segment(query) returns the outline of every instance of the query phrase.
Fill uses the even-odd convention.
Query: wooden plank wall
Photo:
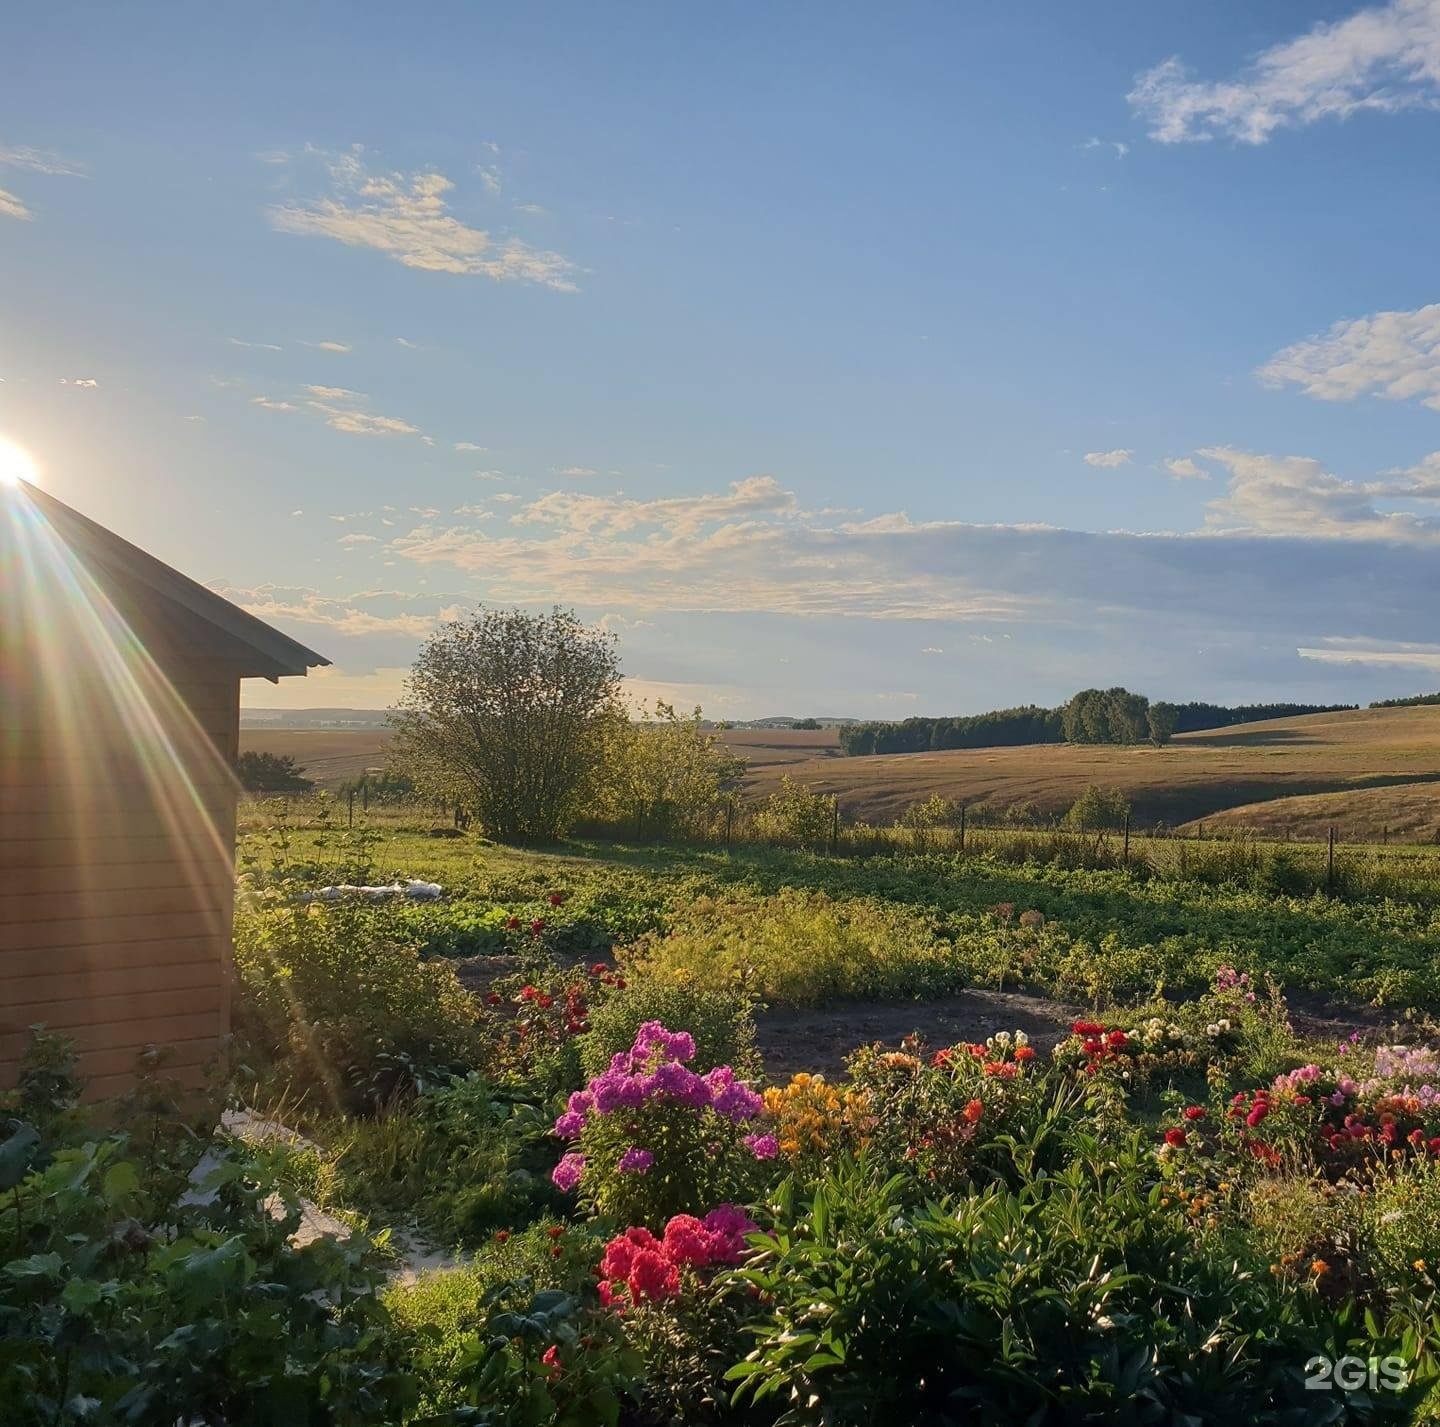
[[[131,657],[121,669],[68,650],[69,661],[9,669],[0,710],[0,1088],[13,1085],[32,1024],[39,1022],[76,1040],[91,1098],[120,1092],[132,1083],[137,1055],[151,1043],[172,1048],[166,1074],[198,1081],[228,1032],[236,791],[230,771],[238,742],[239,679],[232,665],[164,648],[150,651],[160,662]]]

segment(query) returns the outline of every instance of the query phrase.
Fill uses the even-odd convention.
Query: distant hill
[[[389,713],[384,710],[333,708],[321,708],[294,710],[242,709],[240,713],[240,727],[275,730],[296,729],[382,729],[388,727]]]

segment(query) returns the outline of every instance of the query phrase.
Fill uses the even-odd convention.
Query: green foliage
[[[332,904],[265,904],[239,909],[235,925],[236,1029],[272,1079],[287,1082],[293,1092],[312,1096],[321,1107],[359,1108],[378,1105],[424,1081],[470,1067],[478,1051],[476,1003],[447,962],[420,960],[415,944],[398,938],[384,908],[338,901]]]
[[[1347,1323],[1317,1299],[1283,1293],[1252,1265],[1204,1250],[1177,1206],[1165,1207],[1149,1152],[1133,1144],[1116,1151],[1076,1136],[1070,1164],[1010,1188],[995,1185],[960,1200],[914,1206],[902,1177],[886,1179],[864,1164],[841,1163],[813,1185],[787,1181],[773,1203],[774,1234],[737,1276],[759,1291],[768,1313],[752,1330],[756,1347],[730,1371],[738,1400],[774,1404],[778,1422],[828,1424],[915,1421],[1068,1423],[1086,1421],[1276,1422],[1308,1419],[1301,1369],[1309,1355],[1347,1337]],[[1357,1402],[1360,1420],[1407,1420],[1417,1398],[1415,1390]],[[1399,1341],[1378,1322],[1369,1351],[1382,1352]]]
[[[1091,784],[1086,786],[1065,814],[1064,823],[1066,827],[1081,831],[1112,830],[1122,827],[1130,811],[1129,801],[1118,788]]]
[[[1088,689],[1075,694],[1062,711],[1062,725],[1066,742],[1093,744],[1134,744],[1148,737],[1147,712],[1149,701],[1143,696],[1119,687],[1106,690]]]
[[[277,1187],[253,1158],[174,1119],[128,1118],[125,1132],[71,1120],[61,1138],[44,1137],[16,1121],[0,1131],[0,1420],[18,1427],[78,1423],[170,1426],[178,1421],[272,1424],[298,1422],[352,1426],[394,1423],[414,1399],[413,1386],[389,1335],[389,1318],[373,1291],[377,1281],[363,1241],[291,1244],[299,1219],[293,1199],[269,1197]]]
[[[468,620],[446,623],[422,645],[401,699],[391,756],[394,769],[426,793],[474,806],[488,835],[507,842],[552,841],[571,826],[601,776],[607,730],[615,718],[620,677],[613,636],[582,624],[573,613],[556,608],[548,614],[482,609]]]
[[[952,948],[937,936],[931,919],[877,899],[837,897],[788,889],[766,896],[735,894],[724,899],[699,897],[675,916],[670,933],[645,939],[626,958],[637,980],[710,989],[740,988],[760,1000],[792,1005],[813,1003],[839,997],[905,997],[940,992],[960,983]]]
[[[718,733],[704,726],[701,708],[697,706],[689,716],[680,716],[672,705],[657,700],[652,710],[642,710],[639,720],[625,718],[614,721],[607,747],[604,782],[595,799],[594,812],[619,824],[634,821],[638,816],[655,836],[682,837],[708,832],[739,785],[747,763],[721,742]]]
[[[611,996],[590,1014],[589,1032],[579,1040],[581,1061],[586,1077],[602,1074],[616,1054],[629,1051],[640,1026],[649,1021],[685,1028],[693,1036],[696,1052],[690,1068],[702,1073],[724,1064],[732,1065],[743,1079],[760,1073],[752,1004],[745,992],[730,984],[710,988],[696,983],[642,980],[630,985],[623,995]]]
[[[761,804],[753,817],[753,832],[758,839],[793,847],[820,848],[830,840],[835,818],[834,800],[794,781],[784,773],[777,788]]]
[[[1163,702],[1155,702],[1148,705],[1146,712],[1147,724],[1150,742],[1157,748],[1167,744],[1176,731],[1178,720],[1178,710],[1175,705]]]
[[[304,777],[302,768],[297,765],[294,756],[247,750],[236,759],[235,773],[245,791],[263,793],[304,792],[315,788],[314,780]]]

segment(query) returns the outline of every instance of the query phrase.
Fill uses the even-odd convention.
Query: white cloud
[[[1201,449],[1197,454],[1226,468],[1231,479],[1226,494],[1207,506],[1207,527],[1224,531],[1320,538],[1440,545],[1440,519],[1403,512],[1379,510],[1375,499],[1440,500],[1440,452],[1412,471],[1390,473],[1387,479],[1363,483],[1345,480],[1329,472],[1314,458],[1296,456],[1280,457],[1244,452],[1224,446]]]
[[[488,448],[468,441],[455,442],[452,449],[457,452],[461,452],[478,453],[485,452]]]
[[[1093,136],[1085,141],[1080,147],[1085,150],[1110,149],[1117,159],[1125,157],[1129,151],[1129,146],[1126,142],[1106,140]]]
[[[414,269],[539,284],[560,291],[576,291],[576,266],[558,253],[531,248],[516,238],[497,243],[487,231],[470,227],[448,211],[447,196],[455,188],[452,181],[438,172],[372,174],[365,169],[357,149],[329,160],[330,194],[306,201],[280,204],[269,208],[270,222],[279,230],[297,235],[329,237],[349,246],[370,248]]]
[[[74,378],[70,379],[60,378],[60,384],[82,389],[93,389],[98,388],[98,380],[91,378]]]
[[[230,337],[226,340],[237,347],[277,352],[283,350],[280,345],[271,343],[250,341]]]
[[[8,217],[24,221],[29,221],[33,219],[33,215],[24,202],[16,195],[0,187],[0,216]]]
[[[488,165],[477,170],[478,175],[487,193],[493,196],[498,196],[502,190],[502,186],[500,174],[498,167],[494,165]]]
[[[435,604],[435,597],[408,595],[391,591],[361,591],[341,597],[327,596],[312,588],[263,585],[248,588],[231,586],[223,582],[212,582],[210,588],[263,620],[323,627],[343,636],[397,636],[420,639],[432,631],[438,623],[459,617],[461,606],[451,603],[429,610],[411,613],[404,606],[426,602]]]
[[[419,350],[419,344],[403,337],[396,337],[395,340],[397,344],[403,348],[410,350]]]
[[[1248,144],[1264,144],[1280,128],[1302,126],[1324,119],[1344,119],[1364,110],[1386,113],[1440,104],[1440,0],[1391,0],[1336,21],[1317,24],[1305,34],[1262,51],[1236,78],[1213,82],[1197,81],[1178,58],[1170,58],[1140,76],[1128,97],[1131,107],[1150,125],[1150,137],[1164,143],[1208,140],[1220,134]]]
[[[313,384],[308,384],[303,389],[310,395],[318,399],[336,401],[363,400],[362,394],[345,388]]]
[[[1298,647],[1297,652],[1301,658],[1321,663],[1396,668],[1417,668],[1440,672],[1440,646],[1432,644],[1378,641],[1338,637],[1326,638],[1319,647]]]
[[[353,345],[330,340],[313,342],[301,342],[305,346],[317,350],[338,354],[350,353]]]
[[[1312,336],[1277,353],[1256,372],[1262,381],[1273,386],[1293,384],[1312,397],[1328,401],[1347,401],[1366,393],[1393,400],[1418,400],[1431,409],[1440,410],[1440,304],[1432,304],[1409,311],[1386,311],[1335,323],[1326,333]]]
[[[561,477],[572,478],[583,478],[592,477],[600,473],[596,469],[575,465],[556,469],[555,474]]]
[[[1099,468],[1116,468],[1130,463],[1133,455],[1133,450],[1121,448],[1105,452],[1094,452],[1086,453],[1083,457],[1084,462],[1088,465]]]
[[[76,177],[85,177],[83,166],[56,153],[25,146],[13,146],[0,143],[0,165],[48,175]]]
[[[350,533],[340,537],[337,543],[343,546],[347,546],[371,543],[378,543],[379,537],[370,534]]]
[[[258,395],[250,398],[251,404],[267,410],[283,412],[293,412],[300,409],[297,405],[288,401],[273,399],[263,395]]]
[[[1176,479],[1208,479],[1210,474],[1200,467],[1192,458],[1186,457],[1165,459],[1162,463],[1165,469]]]
[[[542,205],[531,202],[522,202],[513,204],[516,211],[530,215],[543,215],[548,212]]]
[[[923,655],[943,655],[945,651],[943,648],[936,646],[925,646],[919,651]]]
[[[326,424],[333,429],[349,434],[373,436],[421,435],[419,428],[402,419],[375,414],[355,409],[328,406],[318,401],[310,404],[323,413]]]

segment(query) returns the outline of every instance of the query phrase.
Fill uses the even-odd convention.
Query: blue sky
[[[617,631],[632,687],[736,718],[776,712],[900,716],[1059,700],[1085,684],[1122,682],[1162,698],[1363,700],[1440,685],[1440,282],[1433,257],[1440,193],[1426,178],[1440,143],[1440,0],[1353,4],[653,5],[46,6],[8,23],[0,122],[0,433],[33,455],[47,488],[335,659],[326,677],[246,690],[253,704],[384,706],[425,631],[475,602],[572,605]]]

